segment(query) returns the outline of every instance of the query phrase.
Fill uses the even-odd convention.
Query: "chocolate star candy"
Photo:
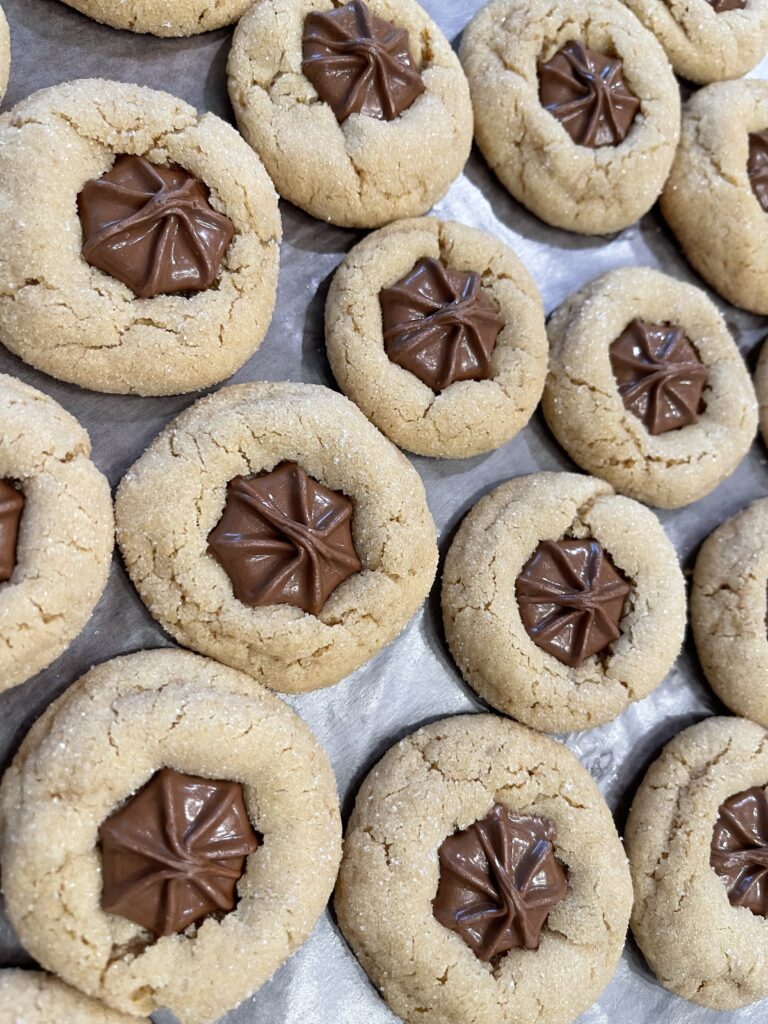
[[[480,960],[487,961],[513,948],[538,949],[541,931],[551,910],[568,895],[565,871],[555,858],[553,844],[556,837],[554,826],[548,820],[518,815],[497,803],[485,818],[444,840],[439,849],[440,877],[437,894],[433,902],[433,915],[445,927],[457,932]]]
[[[18,533],[25,502],[24,495],[7,481],[0,480],[0,584],[10,581],[17,563],[16,557]]]
[[[109,172],[85,185],[78,198],[78,209],[83,232],[83,257],[91,265],[124,283],[141,299],[164,294],[208,290],[216,281],[224,255],[234,235],[234,225],[230,219],[212,208],[207,187],[196,177],[177,166],[158,166],[139,156],[120,156]]]
[[[214,913],[227,913],[236,906],[236,886],[244,871],[246,858],[261,845],[247,815],[240,783],[212,781],[165,768],[156,773],[142,789],[102,824],[99,830],[101,847],[103,883],[101,908],[137,923],[159,937],[176,934]]]
[[[746,907],[754,914],[768,917],[768,800],[764,789],[756,787],[730,797],[719,807],[719,816],[713,832],[710,861],[711,865],[726,885],[729,900],[732,905]]]
[[[735,10],[743,10],[746,6],[746,0],[706,0],[717,14]]]
[[[658,435],[697,422],[702,408],[702,395],[709,378],[709,370],[702,363],[682,327],[647,323],[635,318],[611,346],[609,352],[611,364],[625,408],[638,417],[652,435]]]
[[[437,393],[456,381],[487,379],[491,377],[491,357],[504,322],[482,290],[478,273],[448,270],[438,259],[422,258],[406,276],[380,293],[385,347],[389,359],[414,374]]]
[[[539,61],[539,90],[541,104],[561,122],[573,140],[579,145],[594,148],[619,145],[626,138],[640,109],[640,101],[628,87],[623,74],[623,62],[587,48],[579,41],[568,42],[549,62]]]
[[[754,193],[764,211],[768,212],[768,130],[756,133],[750,133],[749,140],[748,175]]]
[[[523,625],[534,643],[569,667],[578,667],[589,657],[602,651],[620,635],[619,623],[623,614],[624,600],[632,588],[615,568],[602,546],[595,539],[543,541],[523,568],[516,582],[516,593]]]
[[[289,603],[317,616],[338,585],[362,568],[354,546],[351,530],[353,504],[345,495],[328,489],[309,476],[303,468],[294,463],[284,463],[266,475],[251,478],[237,477],[229,483],[223,516],[208,538],[210,552],[229,575],[236,598],[251,607]]]
[[[358,113],[389,121],[394,120],[426,90],[412,55],[407,31],[373,15],[364,0],[354,0],[344,6],[325,12],[315,12],[308,15],[304,24],[302,69],[322,100],[329,104],[340,124],[352,114]]]

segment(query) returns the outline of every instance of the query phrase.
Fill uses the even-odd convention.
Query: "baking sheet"
[[[398,640],[352,676],[331,689],[288,699],[329,752],[337,776],[345,820],[362,777],[391,744],[423,723],[448,715],[485,709],[463,681],[445,649],[437,584],[427,604]],[[37,89],[76,77],[100,76],[165,88],[198,107],[232,120],[226,89],[225,68],[232,32],[225,30],[186,40],[161,40],[100,27],[56,0],[1,0],[11,26],[13,65],[4,110]],[[610,239],[581,238],[545,226],[512,200],[475,152],[464,173],[434,212],[489,231],[511,245],[527,265],[542,292],[547,313],[582,284],[611,268],[647,264],[701,285],[686,264],[656,210],[634,227]],[[289,379],[335,386],[324,351],[322,317],[329,281],[339,261],[362,235],[324,225],[282,202],[284,233],[277,310],[264,344],[232,381]],[[380,999],[343,940],[330,912],[326,912],[308,943],[258,993],[224,1019],[231,1024],[393,1024],[398,1021]],[[631,797],[646,767],[668,739],[689,724],[722,709],[705,683],[690,640],[664,685],[608,726],[563,738],[598,781],[622,828]],[[31,723],[53,699],[93,664],[127,652],[171,644],[140,603],[116,554],[107,590],[84,634],[50,668],[28,683],[0,696],[0,764],[7,764]],[[9,373],[46,392],[74,414],[91,433],[95,461],[114,486],[160,428],[194,401],[194,396],[149,399],[95,395],[44,376],[0,348],[0,372]],[[412,460],[424,480],[443,558],[460,519],[481,496],[509,477],[539,470],[574,469],[537,414],[522,434],[493,454],[461,461]],[[765,1019],[765,1004],[733,1013],[713,1013],[671,996],[656,983],[630,939],[615,978],[598,1003],[579,1019],[580,1024],[741,1024]],[[768,491],[768,458],[759,440],[735,474],[707,499],[683,510],[660,515],[688,571],[703,538],[730,514]],[[484,0],[422,0],[425,7],[454,42]],[[752,369],[767,322],[732,308],[716,299]],[[0,966],[28,964],[0,909]],[[768,78],[768,60],[754,74]],[[169,1024],[174,1018],[161,1012],[157,1024]]]

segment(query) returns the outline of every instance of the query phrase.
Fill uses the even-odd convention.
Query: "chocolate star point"
[[[229,912],[236,906],[236,886],[244,871],[246,858],[258,848],[260,842],[249,821],[240,783],[207,780],[165,768],[156,773],[142,789],[102,824],[99,830],[103,873],[102,908],[136,923],[158,936],[177,934],[212,914]]]
[[[83,231],[83,257],[91,265],[124,283],[141,299],[164,294],[207,290],[215,283],[226,251],[234,235],[234,226],[231,220],[210,206],[208,190],[202,181],[180,167],[155,165],[142,157],[125,155],[118,158],[112,169],[100,178],[87,182],[78,198],[78,210]]]
[[[457,932],[480,960],[489,961],[513,948],[538,949],[540,935],[550,911],[567,896],[566,872],[555,858],[553,843],[556,837],[554,826],[544,819],[518,815],[497,803],[487,816],[444,840],[439,849],[440,879],[433,905],[434,916],[443,926]]]
[[[449,270],[439,260],[430,257],[419,260],[406,276],[380,293],[385,349],[389,359],[414,374],[437,393],[456,381],[489,379],[492,375],[491,357],[504,322],[482,290],[478,273]]]
[[[222,566],[230,578],[236,598],[251,607],[288,603],[314,615],[319,614],[331,593],[345,580],[363,568],[354,547],[351,529],[353,504],[345,495],[325,487],[309,476],[303,468],[294,463],[283,463],[270,473],[252,478],[237,477],[228,484],[227,500],[222,518],[208,537],[209,551]]]
[[[743,10],[746,6],[746,0],[706,0],[717,14],[735,10]]]
[[[754,194],[764,211],[768,213],[768,130],[749,134],[748,176]]]
[[[560,122],[576,144],[592,148],[619,145],[627,136],[640,110],[640,101],[629,88],[624,78],[623,62],[587,48],[581,42],[573,41],[568,43],[547,62],[539,61],[539,91],[541,104]]]
[[[310,12],[304,23],[302,69],[322,100],[329,104],[340,124],[352,114],[358,113],[389,121],[394,120],[426,90],[412,55],[407,31],[373,15],[364,0],[354,0],[344,6],[325,12]]]
[[[7,481],[0,480],[0,584],[10,581],[17,563],[17,548],[18,534],[25,503],[24,495]]]
[[[578,667],[588,658],[606,649],[620,634],[619,624],[623,613],[624,602],[631,589],[629,583],[619,574],[602,546],[595,539],[542,541],[516,580],[516,595],[524,628],[536,645],[569,667]]]
[[[611,364],[625,408],[638,417],[652,435],[659,435],[697,422],[702,406],[702,396],[709,379],[709,370],[702,363],[682,327],[647,323],[636,318],[611,346],[609,351]]]
[[[745,907],[756,915],[768,917],[768,798],[764,789],[755,787],[730,797],[721,805],[712,838],[710,864],[725,884],[731,905]]]

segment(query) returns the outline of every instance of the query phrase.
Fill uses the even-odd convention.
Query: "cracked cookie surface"
[[[0,584],[0,691],[25,681],[58,658],[85,626],[107,583],[114,543],[114,522],[109,484],[90,460],[91,446],[87,433],[73,417],[49,397],[10,376],[0,375],[0,480],[8,480],[20,488],[26,499],[19,529],[16,564],[9,582]]]
[[[231,127],[212,114],[199,115],[192,107],[168,94],[143,87],[96,80],[81,80],[37,92],[0,117],[0,174],[9,185],[0,196],[0,341],[24,360],[54,377],[99,391],[153,395],[177,394],[200,389],[229,377],[257,350],[269,325],[275,300],[281,230],[276,194],[259,159]],[[86,183],[110,170],[118,154],[138,154],[155,163],[176,163],[201,179],[210,190],[210,204],[233,220],[236,234],[226,253],[219,278],[211,289],[191,295],[164,295],[139,300],[126,285],[88,264],[82,256],[82,232],[76,200]]]
[[[91,670],[43,714],[26,738],[0,786],[0,858],[7,912],[22,943],[34,958],[77,988],[123,1012],[145,1015],[165,1006],[188,1024],[210,1024],[254,992],[308,938],[332,891],[341,852],[341,828],[334,776],[329,761],[306,725],[287,705],[242,674],[187,652],[160,649],[119,658]],[[211,917],[183,933],[155,940],[138,925],[101,909],[101,864],[97,829],[116,807],[136,792],[163,766],[191,775],[241,782],[249,817],[265,841],[247,859],[235,909],[221,918]]]
[[[115,28],[164,37],[189,36],[219,28],[237,21],[250,6],[253,0],[62,0],[66,4],[97,21]]]
[[[352,672],[400,633],[427,595],[435,575],[437,560],[435,530],[421,479],[405,457],[370,424],[351,401],[323,387],[296,383],[257,383],[231,387],[202,400],[169,425],[128,472],[119,486],[116,504],[119,543],[131,578],[154,617],[181,643],[252,675],[256,680],[282,692],[300,692],[330,685]],[[208,535],[222,517],[227,483],[235,477],[256,475],[286,461],[298,463],[317,482],[352,499],[352,539],[363,568],[337,587],[317,616],[285,604],[251,608],[236,599],[229,576],[208,552]]]
[[[658,39],[678,75],[687,80],[702,85],[722,80],[739,78],[757,65],[768,50],[768,0],[751,0],[743,9],[716,11],[715,4],[707,0],[625,0],[626,4]]]
[[[538,1021],[542,1024],[568,1024],[596,999],[613,974],[624,943],[632,896],[626,860],[609,810],[593,780],[566,747],[514,723],[486,714],[446,718],[419,730],[392,747],[363,782],[347,829],[335,903],[340,927],[365,969],[394,1012],[410,1024],[461,1024],[466,1021],[501,1022]],[[460,936],[437,922],[432,906],[439,880],[438,848],[449,835],[484,817],[496,802],[519,814],[545,817],[556,827],[555,856],[568,870],[568,894],[550,913],[538,950],[513,949],[491,964],[480,961]]]
[[[637,502],[615,494],[604,481],[569,473],[541,473],[510,480],[482,499],[463,520],[446,558],[442,589],[443,620],[450,650],[466,680],[486,702],[529,726],[548,732],[565,732],[591,728],[616,718],[631,702],[643,699],[664,680],[680,650],[686,622],[685,587],[676,554],[655,515]],[[533,641],[523,625],[514,583],[541,541],[565,538],[595,538],[632,587],[619,624],[620,636],[599,656],[589,657],[577,668],[563,664]]]
[[[691,618],[698,654],[708,681],[723,702],[736,714],[768,726],[768,635],[766,626],[768,609],[768,498],[755,502],[717,528],[704,543],[697,558],[691,596]]]
[[[426,89],[423,94],[394,121],[354,113],[340,124],[330,106],[322,101],[302,69],[302,36],[305,19],[309,13],[331,11],[342,6],[341,0],[258,0],[237,27],[228,66],[230,96],[242,134],[261,156],[280,194],[317,218],[348,227],[376,227],[400,218],[422,215],[442,196],[464,167],[471,148],[473,122],[467,82],[457,58],[442,32],[414,0],[370,0],[372,14],[407,30],[413,57]]]
[[[768,997],[768,943],[765,920],[745,907],[731,906],[725,884],[710,865],[711,844],[720,806],[731,796],[768,783],[768,743],[764,728],[743,719],[714,717],[689,728],[673,739],[651,766],[634,799],[625,834],[635,895],[631,926],[639,946],[661,984],[677,994],[714,1010],[734,1009]]]
[[[326,341],[331,367],[340,386],[378,428],[399,446],[422,455],[447,458],[466,457],[495,449],[513,437],[528,422],[541,397],[546,372],[547,342],[541,299],[532,278],[512,250],[484,232],[455,223],[426,218],[399,222],[368,236],[349,253],[334,277],[326,307]],[[380,292],[408,274],[420,258],[438,258],[448,269],[479,273],[482,290],[505,321],[491,357],[491,379],[456,382],[438,393],[412,373],[391,361],[385,349]]]
[[[494,0],[475,17],[463,34],[460,55],[470,83],[475,119],[475,138],[487,161],[510,193],[543,221],[558,227],[588,235],[619,231],[635,222],[653,206],[664,185],[679,137],[680,108],[679,89],[661,45],[623,4],[613,0],[585,3],[581,0]],[[564,45],[575,40],[600,53],[621,58],[628,87],[640,101],[640,112],[626,139],[618,145],[595,148],[575,144],[565,127],[541,105],[537,62],[550,60]]]
[[[541,406],[548,424],[561,445],[581,468],[607,480],[618,491],[661,508],[679,508],[705,496],[734,471],[752,443],[757,427],[757,407],[752,384],[742,358],[722,315],[703,291],[648,268],[627,268],[607,273],[569,298],[549,320],[550,369]],[[652,324],[670,324],[683,327],[709,374],[703,397],[704,408],[694,424],[653,436],[638,416],[624,406],[608,349],[636,317]]]
[[[681,142],[661,200],[661,209],[691,264],[713,289],[734,305],[759,314],[768,314],[768,217],[753,191],[748,172],[750,134],[762,132],[768,128],[768,82],[754,79],[710,85],[695,93],[683,108]]]
[[[59,1024],[63,1020],[68,1024],[140,1024],[140,1018],[114,1011],[90,999],[51,976],[39,971],[8,969],[1,969],[0,974],[0,1024]]]

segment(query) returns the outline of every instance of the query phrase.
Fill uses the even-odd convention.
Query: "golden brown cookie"
[[[708,680],[720,699],[734,712],[768,727],[768,634],[766,628],[768,609],[768,498],[753,503],[718,527],[706,540],[697,557],[691,596],[691,619],[698,655]]]
[[[643,699],[663,681],[680,651],[686,622],[685,587],[675,550],[652,512],[636,502],[617,495],[601,480],[570,473],[539,473],[510,480],[479,501],[462,523],[446,556],[442,587],[443,620],[450,650],[467,682],[491,705],[531,727],[549,732],[564,732],[591,728],[616,718],[631,702]],[[546,548],[553,542],[578,545],[567,561]],[[528,574],[528,584],[521,589],[520,578]],[[535,558],[543,571],[533,571]]]
[[[63,0],[63,2],[95,20],[119,29],[165,37],[189,36],[219,28],[232,23],[242,16],[253,0],[217,0],[213,4],[208,0]]]
[[[491,0],[463,32],[460,54],[470,85],[475,117],[475,137],[483,155],[513,197],[550,225],[585,234],[604,234],[625,229],[652,208],[662,190],[676,149],[680,126],[680,94],[672,69],[658,41],[619,0]],[[542,91],[543,65],[553,62],[552,96]],[[574,119],[571,103],[582,112]],[[562,84],[570,78],[572,83],[563,91]]]
[[[565,301],[549,320],[550,368],[542,405],[547,422],[559,442],[581,468],[607,480],[618,491],[661,508],[678,508],[704,497],[734,471],[752,444],[758,423],[754,391],[745,364],[722,314],[703,291],[649,268],[625,268],[604,274]]]
[[[261,157],[280,194],[317,218],[348,227],[377,227],[397,219],[424,214],[442,197],[464,166],[471,149],[473,122],[467,81],[448,40],[415,0],[373,0],[342,5],[338,0],[258,0],[237,26],[228,65],[230,95],[241,133]],[[324,61],[334,75],[338,58],[347,59],[348,74],[338,102],[332,107],[329,93],[320,94],[314,70],[303,60]],[[406,79],[411,87],[397,105],[388,110],[387,98]],[[328,44],[320,43],[305,53],[307,27]],[[374,38],[393,41],[389,50],[371,42],[374,19],[381,19]],[[330,14],[344,19],[337,25],[316,18]],[[360,112],[349,99],[363,95],[365,102]],[[371,66],[376,70],[366,86],[361,80]]]
[[[275,298],[281,230],[276,194],[260,161],[232,127],[210,113],[201,115],[185,103],[163,92],[115,82],[80,80],[37,92],[0,117],[0,175],[7,184],[0,194],[0,341],[21,358],[54,377],[99,391],[151,395],[178,394],[203,388],[230,376],[255,352],[269,327]],[[123,194],[121,212],[113,214],[108,203],[103,230],[94,236],[129,252],[151,222],[153,263],[147,262],[145,279],[151,283],[157,264],[174,258],[182,241],[196,259],[211,217],[227,217],[235,231],[208,288],[189,294],[182,292],[140,298],[125,282],[86,261],[81,216],[83,187],[114,169],[117,156],[144,156],[151,165],[185,168],[209,193],[202,229],[189,238],[189,211],[178,207],[179,196],[149,197],[137,213],[135,193],[150,188],[148,181]],[[135,221],[116,237],[109,216],[129,221],[128,210]],[[108,182],[103,187],[115,195],[117,186]]]
[[[608,807],[589,774],[563,745],[492,715],[470,715],[437,721],[406,737],[389,750],[363,783],[347,830],[334,906],[343,932],[369,976],[396,1015],[409,1024],[465,1024],[468,1020],[514,1024],[536,1020],[544,1024],[568,1024],[593,1003],[612,976],[624,944],[632,896],[626,859]],[[567,892],[551,909],[537,948],[512,948],[488,961],[478,958],[461,935],[440,923],[432,910],[441,875],[437,852],[447,838],[486,816],[496,803],[520,816],[544,818],[554,830],[554,855],[567,872]],[[513,899],[509,889],[482,888],[472,909],[481,912]],[[479,852],[474,863],[463,865],[462,878],[488,863]],[[491,847],[503,866],[506,852],[503,844]],[[505,922],[497,914],[496,930]]]
[[[118,538],[129,574],[154,617],[181,643],[250,674],[265,685],[284,692],[301,692],[335,684],[396,637],[423,602],[435,576],[437,557],[434,528],[421,479],[405,457],[373,427],[349,400],[323,387],[294,383],[253,383],[224,389],[196,404],[167,426],[123,478],[116,499]],[[262,508],[281,529],[264,537],[263,515],[230,529],[222,516],[228,504],[228,484],[236,478],[258,479],[287,463],[295,464],[309,477],[300,486],[325,488],[348,502],[347,517],[357,561],[315,610],[290,603],[299,587],[326,574],[333,553],[322,534],[325,510],[316,521],[303,506],[302,492],[284,495],[278,508],[245,495],[245,506]],[[217,528],[223,561],[234,555],[235,577],[211,553],[211,535]],[[284,559],[261,576],[259,558],[271,552]],[[342,552],[342,566],[353,551]],[[278,594],[281,579],[288,587]]]
[[[255,991],[308,938],[332,891],[341,852],[341,829],[334,775],[326,755],[304,723],[287,705],[238,672],[184,651],[157,649],[119,658],[94,668],[54,703],[31,729],[0,786],[0,862],[7,913],[23,945],[36,960],[74,987],[122,1012],[143,1015],[165,1006],[188,1024],[211,1024]],[[105,846],[98,829],[164,767],[196,780],[240,785],[248,821],[261,839],[247,856],[236,859],[226,831],[223,836],[197,814],[194,792],[184,813],[193,815],[189,830],[174,842],[177,817],[162,806],[144,818],[144,826],[125,835],[136,856],[166,836],[160,855],[168,876],[146,871],[138,887],[130,859],[123,883],[137,903],[151,882],[174,908],[186,895],[183,878],[197,878],[201,857],[210,877],[200,888],[208,896],[220,874],[237,877],[235,906],[160,936],[121,914],[103,909]],[[208,804],[213,820],[223,822],[228,803]],[[232,856],[216,860],[217,844],[226,842]],[[201,846],[193,841],[200,833],[210,840]]]
[[[541,299],[533,280],[512,250],[484,232],[451,222],[427,218],[399,222],[368,236],[350,252],[335,275],[326,306],[326,341],[330,363],[340,387],[379,429],[398,445],[417,454],[446,458],[462,458],[495,449],[513,437],[528,422],[541,397],[546,372],[547,342]],[[391,359],[382,303],[388,294],[391,307],[406,317]],[[425,318],[421,339],[414,337],[410,309]],[[405,303],[394,294],[411,277],[410,298]],[[448,335],[434,343],[433,327],[438,329],[447,322]]]
[[[649,769],[635,797],[626,828],[626,842],[635,895],[631,926],[634,936],[660,983],[676,994],[715,1010],[732,1010],[768,997],[768,941],[765,917],[738,903],[740,893],[746,898],[751,878],[763,873],[768,837],[765,787],[768,782],[768,738],[764,729],[743,719],[714,717],[685,730],[669,743]],[[737,862],[742,851],[742,886],[737,884],[730,899],[725,878],[714,869],[712,858],[716,826],[729,820],[721,815],[723,804],[751,792],[753,809],[746,803],[742,829],[735,825],[730,839],[720,831],[722,865],[731,849],[736,856],[734,876],[741,875]],[[757,852],[759,860],[750,859],[750,850]]]
[[[114,543],[114,523],[109,483],[90,460],[91,446],[88,434],[73,417],[49,397],[10,376],[0,375],[0,691],[22,683],[61,655],[86,624],[107,583]]]
[[[754,178],[750,176],[752,136],[768,131],[768,82],[756,78],[711,85],[694,93],[684,107],[680,145],[661,200],[661,209],[692,265],[715,291],[733,304],[756,313],[768,314],[768,215],[753,186],[760,188],[760,168],[765,157],[757,148]]]

